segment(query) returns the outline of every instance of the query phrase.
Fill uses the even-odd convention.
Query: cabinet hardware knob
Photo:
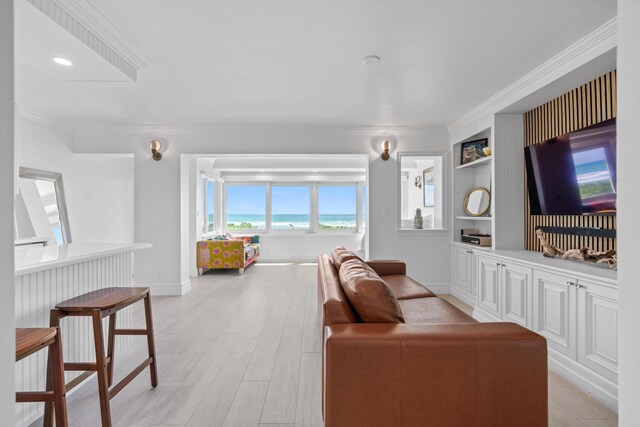
[[[498,267],[501,265],[498,261],[496,264],[497,268]]]
[[[507,266],[503,263],[501,263],[502,268],[503,267],[505,267]]]
[[[471,250],[467,250],[466,252],[470,254],[471,254],[475,253]]]

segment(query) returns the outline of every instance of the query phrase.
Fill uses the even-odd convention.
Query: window
[[[400,185],[400,204],[398,208],[399,228],[413,230],[417,229],[436,230],[444,229],[444,155],[404,155],[400,154],[400,169],[398,178]]]
[[[266,185],[226,185],[226,230],[233,230],[266,229]]]
[[[318,220],[320,230],[347,230],[351,231],[356,230],[357,224],[357,185],[318,185]]]
[[[211,233],[215,231],[215,219],[214,215],[215,197],[215,182],[205,177],[203,179],[203,233]]]
[[[271,187],[271,229],[276,230],[308,230],[310,227],[310,194],[311,196],[310,186],[306,185],[275,185]]]

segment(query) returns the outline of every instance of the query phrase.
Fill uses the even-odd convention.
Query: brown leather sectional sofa
[[[323,343],[323,413],[326,427],[423,426],[547,426],[547,346],[544,338],[518,325],[511,323],[480,323],[407,276],[405,263],[398,261],[368,261],[369,272],[362,273],[371,279],[375,273],[386,283],[402,312],[404,323],[363,323],[344,292],[339,267],[345,260],[343,247],[343,256],[322,254],[318,261],[318,294]],[[361,296],[350,293],[352,299]],[[343,270],[342,279],[348,280]]]

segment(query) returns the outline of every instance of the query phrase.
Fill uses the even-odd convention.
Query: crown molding
[[[499,92],[457,120],[447,126],[452,143],[459,142],[490,127],[493,120],[493,115],[585,64],[617,46],[617,18],[614,17],[590,33]]]
[[[21,118],[25,118],[38,123],[57,129],[71,132],[74,128],[72,124],[56,117],[51,116],[47,114],[32,108],[16,102],[15,107],[16,115]]]
[[[133,64],[138,70],[152,66],[154,64],[139,50],[118,30],[90,3],[86,0],[55,0],[63,9],[73,17],[82,25],[94,34],[129,62]]]
[[[298,132],[303,135],[307,134],[340,135],[394,137],[392,136],[427,136],[439,132],[446,132],[445,126],[434,127],[374,126],[322,125],[253,124],[220,124],[169,125],[163,124],[135,125],[119,124],[110,125],[104,124],[79,124],[75,126],[76,132],[86,132],[119,133],[142,135],[154,134],[171,135],[185,134],[197,132],[225,131],[232,132],[278,132],[282,131],[293,132]]]
[[[137,49],[114,27],[109,22],[105,17],[86,0],[26,0],[71,34],[105,59],[134,81],[137,81],[137,72],[141,69],[152,65],[151,61]]]

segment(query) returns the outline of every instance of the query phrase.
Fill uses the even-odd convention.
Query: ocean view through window
[[[258,230],[266,228],[266,185],[226,185],[226,228],[229,230],[245,230],[256,229]]]
[[[297,186],[272,186],[271,191],[271,210],[272,214],[271,219],[271,229],[276,230],[308,230],[310,227],[310,203],[311,189],[309,185],[299,185]]]
[[[318,206],[319,230],[356,230],[357,226],[357,185],[320,185],[318,188]]]
[[[227,231],[250,231],[287,233],[296,231],[310,233],[334,231],[341,232],[354,232],[363,231],[366,227],[366,186],[358,183],[303,183],[267,182],[256,184],[235,182],[224,184],[223,189],[224,197],[223,206],[218,209],[224,212],[225,223],[223,228]]]

